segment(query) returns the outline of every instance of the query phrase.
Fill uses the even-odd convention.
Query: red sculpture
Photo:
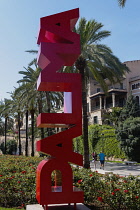
[[[83,192],[76,189],[73,185],[73,180],[72,169],[68,162],[82,166],[83,166],[83,158],[80,154],[73,152],[73,146],[72,139],[82,134],[82,120],[81,87],[81,75],[74,73],[59,73],[58,70],[63,66],[71,66],[79,56],[80,52],[80,36],[72,31],[79,17],[79,9],[74,9],[72,10],[49,16],[41,18],[39,35],[38,38],[38,44],[40,44],[40,50],[38,60],[38,64],[42,70],[38,78],[37,87],[38,91],[59,91],[64,92],[64,113],[41,113],[37,119],[37,127],[65,127],[69,129],[43,139],[37,142],[37,150],[51,155],[51,159],[41,161],[37,168],[36,198],[41,205],[46,209],[48,204],[73,203],[79,203],[83,202]],[[62,175],[62,186],[51,186],[51,175],[54,170],[59,170]]]

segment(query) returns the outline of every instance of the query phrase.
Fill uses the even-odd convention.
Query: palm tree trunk
[[[28,156],[28,109],[26,112],[26,140],[25,151],[25,155]]]
[[[82,85],[82,103],[83,119],[83,138],[84,154],[84,168],[90,168],[89,155],[89,151],[88,134],[88,124],[87,107],[87,99],[86,86],[85,73],[86,61],[81,54],[78,59],[77,59],[75,63],[76,67],[79,71],[80,75],[81,73]]]
[[[83,137],[84,153],[84,168],[90,168],[89,155],[89,150],[88,135],[88,123],[87,108],[87,97],[86,88],[85,79],[84,70],[83,70],[81,75],[82,79],[82,101],[83,117]]]
[[[31,143],[32,141],[32,148],[31,155],[33,158],[34,154],[34,116],[35,110],[33,109],[29,112],[31,112],[31,122],[32,134],[32,138]]]
[[[50,96],[50,92],[48,92],[50,91],[46,92],[46,96],[47,106],[47,113],[50,113],[51,109],[51,105]],[[52,133],[52,129],[51,128],[47,128],[48,136],[50,136],[54,133]]]
[[[40,91],[40,98],[38,100],[38,109],[39,113],[42,113],[42,95]],[[44,135],[44,128],[40,128],[41,134],[41,138],[42,140],[45,136]]]
[[[21,142],[20,129],[20,124],[21,126],[20,119],[20,112],[18,112],[18,132],[19,146],[19,155],[21,155]]]
[[[6,115],[5,117],[5,137],[4,150],[4,154],[6,154],[7,148],[7,144],[6,146],[7,140],[7,119],[8,119]]]
[[[50,92],[48,91],[46,91],[46,95],[47,107],[47,112],[50,113],[51,109],[50,96]]]

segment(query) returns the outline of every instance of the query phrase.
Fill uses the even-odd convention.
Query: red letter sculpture
[[[73,65],[80,53],[80,36],[72,31],[79,17],[79,9],[74,9],[72,10],[49,16],[41,18],[39,35],[38,38],[38,44],[40,44],[40,50],[38,60],[38,64],[42,70],[39,76],[37,86],[38,91],[59,91],[64,92],[64,113],[41,113],[37,119],[37,127],[66,127],[68,129],[38,141],[37,144],[37,151],[39,151],[51,155],[52,159],[41,161],[37,168],[36,198],[41,205],[46,209],[48,204],[74,203],[74,204],[83,202],[83,192],[76,189],[73,185],[73,176],[71,167],[68,162],[82,166],[83,164],[83,158],[80,154],[73,152],[73,144],[72,139],[82,134],[82,120],[81,87],[81,75],[74,73],[59,73],[58,71],[61,67]],[[62,186],[56,187],[51,185],[51,175],[54,170],[59,170],[62,175]]]

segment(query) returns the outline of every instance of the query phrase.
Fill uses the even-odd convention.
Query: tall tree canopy
[[[105,80],[105,78],[107,78],[113,83],[119,82],[126,70],[128,72],[128,68],[122,64],[118,58],[113,54],[110,48],[103,44],[102,45],[102,40],[110,36],[112,32],[105,30],[103,30],[103,24],[99,23],[94,20],[87,21],[85,18],[81,18],[77,26],[74,31],[75,32],[79,34],[80,34],[81,44],[81,54],[78,58],[75,63],[72,67],[64,67],[63,71],[66,72],[78,72],[81,74],[82,82],[82,97],[83,115],[83,119],[84,151],[84,166],[85,168],[89,168],[90,164],[89,163],[89,158],[88,135],[88,127],[87,104],[87,82],[89,77],[93,78],[94,79],[99,82],[105,92],[107,92],[107,86]]]

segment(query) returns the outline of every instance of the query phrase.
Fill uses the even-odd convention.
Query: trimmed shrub
[[[108,125],[90,125],[89,128],[89,139],[88,137],[89,143],[89,149],[90,159],[92,159],[92,155],[91,155],[94,151],[98,154],[103,150],[107,157],[113,157],[123,159],[127,158],[124,152],[120,147],[120,142],[116,139],[115,130],[115,129]],[[84,154],[83,149],[83,137],[81,136],[79,137],[74,139],[74,150],[79,152],[79,153],[83,155]]]

